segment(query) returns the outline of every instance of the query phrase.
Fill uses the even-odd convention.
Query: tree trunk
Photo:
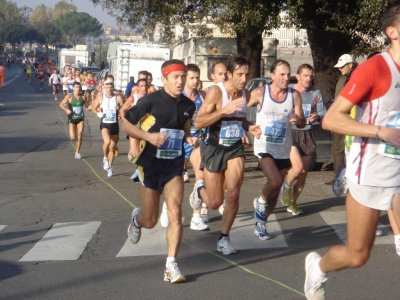
[[[332,33],[327,34],[325,28],[316,26],[314,27],[310,26],[307,30],[308,40],[310,45],[315,71],[315,86],[321,90],[325,103],[333,96],[334,96],[336,83],[341,74],[334,66],[337,62],[340,56],[347,53],[350,53],[351,49],[349,36],[337,33]]]
[[[261,56],[263,47],[262,34],[255,35],[252,33],[246,33],[248,34],[236,32],[237,42],[237,53],[250,61],[251,68],[250,69],[249,79],[260,77],[260,68]]]

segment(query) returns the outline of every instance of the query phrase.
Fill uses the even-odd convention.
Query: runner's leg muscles
[[[109,146],[109,151],[108,158],[110,167],[111,166],[115,157],[115,149],[117,144],[119,140],[119,135],[111,135],[111,140]]]
[[[292,186],[297,177],[300,175],[304,167],[303,164],[302,158],[299,151],[297,147],[293,146],[291,148],[290,155],[290,159],[292,166],[288,173],[287,177],[286,182],[289,186]]]
[[[101,131],[102,136],[103,140],[103,151],[104,157],[108,157],[109,151],[109,146],[111,142],[111,138],[109,129],[103,128]]]
[[[80,153],[79,152],[81,147],[82,142],[82,138],[84,129],[84,121],[80,121],[76,126],[77,126],[77,135],[76,148],[76,152]]]
[[[301,157],[303,164],[304,168],[300,174],[297,178],[293,187],[292,201],[296,202],[304,187],[306,182],[308,172],[307,171],[310,165],[311,161],[311,155],[309,156],[303,156]]]
[[[141,204],[141,212],[138,214],[136,219],[139,225],[144,228],[149,229],[153,228],[158,222],[159,204],[160,195],[157,190],[150,189],[141,184],[139,186],[139,196]]]
[[[206,189],[201,189],[200,194],[202,198],[204,203],[205,203],[212,209],[218,209],[224,201],[224,183],[225,177],[223,172],[215,173],[210,172],[204,167],[204,177]]]

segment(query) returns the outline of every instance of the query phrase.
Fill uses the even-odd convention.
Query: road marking
[[[343,243],[347,243],[347,230],[346,211],[337,211],[335,212],[327,211],[325,212],[320,212],[321,216],[327,224],[333,228],[335,232],[338,236],[343,242]],[[384,235],[380,237],[376,237],[374,244],[394,244],[393,233],[391,229],[384,225],[379,223],[377,227],[383,231]]]
[[[253,214],[238,214],[231,229],[230,234],[231,245],[237,250],[252,249],[279,248],[288,247],[286,241],[279,223],[276,218],[275,214],[271,214],[268,218],[267,225],[266,227],[269,234],[271,234],[272,238],[271,240],[262,241],[254,234],[255,220]]]
[[[8,85],[9,84],[19,77],[21,74],[21,70],[18,68],[17,68],[19,72],[19,74],[14,77],[14,78],[10,80],[5,82],[4,86]]]
[[[92,221],[94,222],[82,222],[60,223],[55,223],[52,227],[35,245],[31,250],[22,257],[20,261],[39,261],[62,260],[77,260],[85,248],[87,244],[100,226],[101,222]]]
[[[8,225],[0,225],[0,231],[1,231]]]
[[[152,229],[142,229],[142,233],[139,244],[132,244],[128,238],[116,257],[144,256],[167,255],[166,229],[161,226],[159,221],[156,226]],[[185,218],[182,218],[182,223],[184,223]]]

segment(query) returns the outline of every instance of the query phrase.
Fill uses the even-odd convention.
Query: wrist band
[[[375,138],[378,139],[379,138],[378,135],[381,128],[381,126],[377,126],[376,133],[375,134]]]

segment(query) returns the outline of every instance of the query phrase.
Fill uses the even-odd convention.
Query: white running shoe
[[[205,224],[203,220],[200,217],[199,219],[192,217],[190,227],[190,229],[199,231],[203,231],[209,229],[209,226]]]
[[[132,213],[131,222],[128,227],[127,231],[129,239],[131,243],[136,244],[139,242],[141,235],[141,228],[136,227],[134,220],[137,215],[141,210],[141,208],[135,208]]]
[[[202,219],[204,223],[208,223],[209,222],[208,215],[208,206],[204,203],[202,203],[200,214],[201,218]]]
[[[76,152],[75,155],[76,160],[77,159],[81,159],[82,158],[80,154],[81,153]]]
[[[160,217],[160,223],[162,227],[167,228],[169,226],[168,211],[167,206],[165,202],[165,201],[163,202],[162,211]]]
[[[167,264],[167,266],[164,271],[164,281],[169,281],[172,283],[179,283],[186,282],[186,278],[182,275],[178,267],[176,262],[171,262]]]
[[[305,262],[305,266],[306,276],[304,287],[305,295],[308,300],[325,300],[325,292],[324,285],[327,279],[327,277],[320,278],[317,274],[313,274],[314,265],[320,261],[321,257],[318,253],[312,252],[307,255]]]
[[[107,171],[107,176],[109,177],[113,177],[114,175],[112,168],[110,167]]]
[[[219,239],[217,243],[217,248],[218,252],[220,252],[225,255],[228,255],[236,253],[236,251],[230,244],[230,242],[229,237],[224,237],[220,239]]]
[[[223,203],[218,209],[219,212],[222,216],[226,205],[226,200],[224,199]]]
[[[55,99],[56,102],[58,100],[56,96]]]
[[[110,170],[109,162],[107,158],[104,158],[103,161],[103,169],[107,171],[109,168]]]
[[[201,180],[197,180],[194,187],[193,192],[191,193],[189,198],[192,209],[197,210],[201,207],[202,201],[202,200],[198,191],[200,187],[205,187],[205,185],[204,180],[200,179]]]
[[[189,177],[188,172],[183,172],[183,177],[184,183],[189,183],[190,181]]]

